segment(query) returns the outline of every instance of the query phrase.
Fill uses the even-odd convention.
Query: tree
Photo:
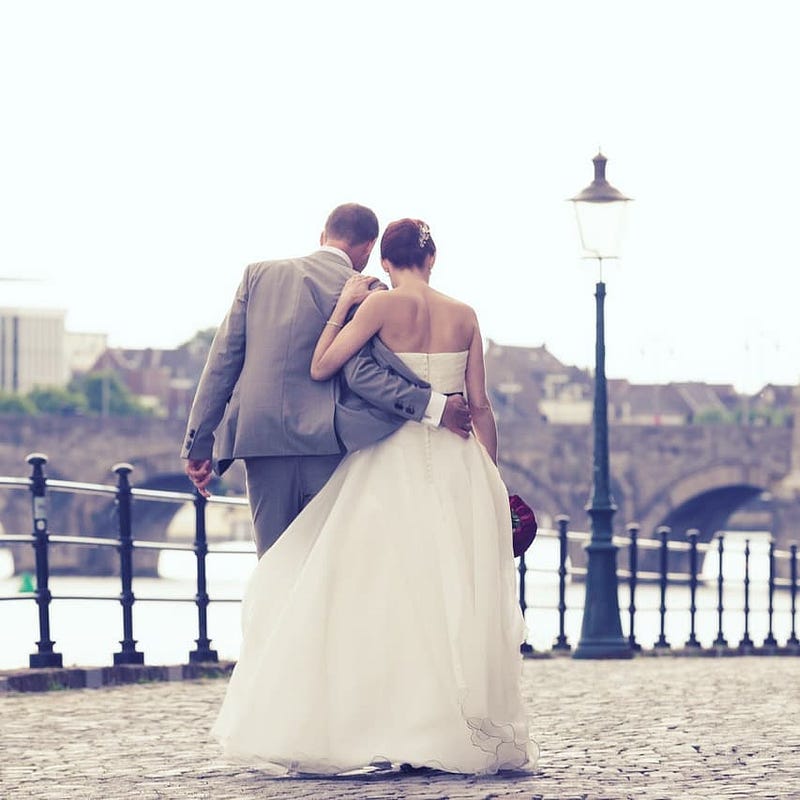
[[[193,337],[180,345],[177,349],[184,349],[194,353],[201,352],[205,354],[209,350],[217,329],[213,327],[199,330],[195,333]]]
[[[35,415],[37,412],[36,406],[25,396],[4,392],[0,392],[0,414],[7,414]]]
[[[93,414],[123,416],[149,415],[151,413],[130,391],[114,371],[97,371],[74,377],[68,387],[69,391],[85,395],[88,411]]]
[[[27,397],[39,412],[46,414],[71,415],[84,413],[88,408],[87,398],[81,393],[53,387],[45,388],[37,387],[29,392]]]

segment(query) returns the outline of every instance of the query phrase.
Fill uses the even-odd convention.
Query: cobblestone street
[[[525,663],[525,692],[542,758],[534,775],[473,778],[430,772],[411,774],[393,772],[355,778],[317,779],[268,778],[260,771],[226,763],[207,734],[226,687],[227,678],[145,682],[121,686],[41,692],[7,692],[0,694],[0,797],[30,800],[116,800],[121,797],[148,800],[223,800],[227,798],[415,798],[484,798],[636,798],[641,800],[699,798],[800,798],[800,657],[673,658],[644,656],[631,661],[578,661],[567,658],[533,659]]]

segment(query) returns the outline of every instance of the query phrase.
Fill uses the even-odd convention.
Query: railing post
[[[197,649],[189,652],[189,663],[215,662],[219,660],[217,651],[211,649],[211,641],[207,635],[207,610],[209,603],[206,581],[206,557],[208,552],[205,511],[207,502],[204,496],[195,490],[194,506],[195,510],[195,534],[194,549],[197,561],[197,592],[195,597],[198,613],[198,638],[196,639]]]
[[[120,601],[123,612],[123,638],[120,642],[122,650],[113,654],[114,665],[127,664],[144,664],[144,654],[136,650],[136,641],[133,637],[133,608],[135,597],[132,588],[132,554],[133,548],[131,514],[131,491],[129,476],[133,469],[132,465],[125,463],[118,463],[111,470],[118,475],[118,485],[116,499],[119,527],[119,544],[121,588]]]
[[[717,636],[713,643],[715,647],[724,648],[729,645],[723,634],[723,615],[724,611],[723,602],[723,588],[724,580],[723,571],[724,549],[724,535],[720,532],[718,535],[718,580],[717,578],[718,589],[717,593],[718,597],[717,611],[718,617],[718,629]]]
[[[684,646],[691,648],[700,648],[701,645],[696,636],[696,596],[698,581],[698,554],[697,547],[699,532],[697,529],[689,529],[686,534],[690,545],[690,579],[689,583],[690,589],[690,635]]]
[[[37,643],[38,651],[29,655],[29,664],[30,668],[51,667],[63,667],[62,655],[53,651],[54,642],[50,638],[49,606],[52,599],[48,584],[49,580],[49,566],[48,551],[49,541],[46,496],[46,481],[43,468],[47,461],[47,456],[40,453],[34,453],[27,456],[26,461],[32,468],[30,483],[32,503],[33,528],[36,574],[36,590],[35,594],[38,611],[40,639]]]
[[[791,632],[787,642],[787,646],[794,650],[800,649],[800,641],[798,638],[796,630],[796,604],[798,575],[797,562],[797,551],[798,547],[796,543],[790,543],[790,598]]]
[[[630,523],[627,528],[630,541],[629,548],[629,605],[628,609],[629,613],[629,633],[628,640],[632,651],[636,652],[641,651],[642,647],[636,640],[635,635],[635,617],[636,611],[635,598],[638,576],[638,540],[639,526],[635,523]]]
[[[520,652],[525,656],[533,653],[533,646],[527,641],[526,600],[526,589],[525,589],[527,569],[524,552],[519,558],[518,570],[519,574],[519,603],[525,627],[525,640],[520,646]]]
[[[565,515],[560,515],[556,518],[559,535],[559,565],[558,569],[559,583],[558,611],[559,615],[559,634],[552,648],[555,651],[562,651],[569,652],[572,646],[568,643],[565,631],[566,595],[566,564],[568,549],[568,529],[569,517]]]
[[[653,646],[658,649],[670,647],[665,635],[666,597],[668,574],[668,539],[670,532],[669,526],[660,526],[655,533],[661,538],[660,557],[660,603],[659,607],[660,623],[660,631],[658,639]]]
[[[739,644],[739,651],[745,653],[751,653],[754,647],[753,642],[749,634],[749,618],[750,610],[749,599],[750,579],[749,575],[750,549],[750,544],[749,539],[745,539],[745,558],[744,589],[744,632]]]
[[[771,537],[769,545],[769,567],[768,590],[768,632],[766,637],[763,642],[762,647],[769,649],[776,648],[778,644],[773,632],[774,604],[775,576],[775,546],[774,539]]]

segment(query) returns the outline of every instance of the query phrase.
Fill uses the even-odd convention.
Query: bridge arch
[[[733,513],[768,489],[773,478],[769,471],[760,465],[729,461],[715,464],[684,476],[665,487],[644,505],[639,519],[643,535],[651,537],[659,525],[669,525],[673,531],[673,538],[683,539],[688,528],[697,528],[700,532],[700,541],[709,541],[717,531],[723,528],[727,520]]]

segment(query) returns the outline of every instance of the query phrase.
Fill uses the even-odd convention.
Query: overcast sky
[[[173,347],[221,321],[246,263],[312,251],[331,207],[352,200],[373,206],[382,224],[407,215],[428,220],[439,250],[432,284],[476,307],[485,337],[509,345],[542,345],[567,364],[593,366],[595,262],[581,260],[570,198],[592,180],[592,157],[603,148],[609,181],[633,199],[622,259],[607,268],[607,374],[638,382],[692,380],[732,383],[741,390],[800,381],[798,247],[800,125],[796,96],[800,62],[796,2],[697,0],[606,2],[465,1],[159,2],[6,2],[0,6],[0,143],[0,276],[39,278],[33,283],[0,282],[0,305],[66,308],[68,330],[106,332],[113,347]],[[366,271],[381,273],[376,252]]]

